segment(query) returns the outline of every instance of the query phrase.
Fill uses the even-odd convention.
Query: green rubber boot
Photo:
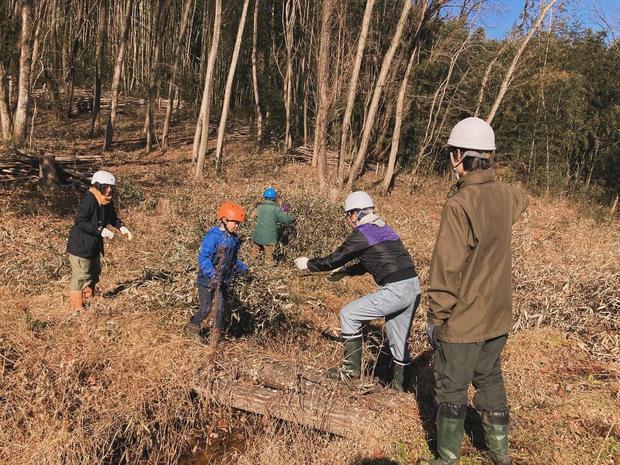
[[[344,356],[341,367],[335,367],[327,370],[326,375],[328,378],[341,381],[346,381],[354,379],[359,379],[361,375],[362,345],[362,337],[361,336],[351,339],[345,339],[344,344]]]
[[[464,425],[467,406],[463,404],[459,404],[441,403],[438,409],[436,422],[437,432],[437,447],[438,457],[434,459],[422,459],[420,463],[431,465],[456,465],[460,457],[461,442],[464,431]]]
[[[512,465],[512,461],[508,451],[509,445],[508,437],[509,421],[509,413],[506,409],[505,411],[482,411],[482,420],[486,445],[489,449],[486,453],[489,459],[496,465]]]

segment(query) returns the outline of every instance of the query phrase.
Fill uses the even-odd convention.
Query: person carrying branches
[[[217,210],[216,217],[219,224],[210,228],[203,238],[198,257],[198,273],[197,282],[199,298],[199,309],[191,318],[184,328],[185,334],[198,342],[203,342],[200,335],[201,323],[210,314],[211,310],[215,305],[215,312],[212,330],[210,337],[212,345],[216,346],[220,336],[225,327],[224,308],[224,298],[234,277],[239,274],[247,274],[249,270],[247,265],[238,258],[241,243],[236,231],[238,227],[245,219],[245,213],[241,206],[232,202],[223,202]]]
[[[334,281],[346,276],[353,276],[371,273],[379,289],[346,305],[340,312],[341,335],[344,340],[344,356],[341,366],[330,369],[326,374],[331,379],[347,381],[361,378],[362,342],[362,322],[385,317],[385,327],[393,360],[393,376],[392,387],[399,391],[405,391],[405,368],[410,362],[407,342],[413,318],[421,297],[420,284],[413,261],[397,233],[375,213],[375,203],[366,192],[358,191],[350,194],[346,199],[344,205],[346,223],[353,230],[339,247],[326,257],[310,259],[301,256],[293,261],[298,269],[312,272],[333,271],[329,279]],[[357,259],[357,263],[344,266]]]
[[[294,223],[295,219],[292,215],[288,213],[290,207],[287,203],[280,207],[277,202],[277,192],[274,188],[270,187],[264,190],[263,196],[264,200],[260,203],[256,211],[256,225],[252,235],[252,239],[254,244],[254,254],[255,258],[262,257],[267,264],[273,264],[275,247],[278,242],[278,225],[290,225]]]

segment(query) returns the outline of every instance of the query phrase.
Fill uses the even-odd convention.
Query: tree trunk
[[[241,17],[237,33],[232,59],[227,78],[221,117],[218,132],[215,160],[215,167],[216,175],[220,175],[222,170],[223,158],[223,146],[226,123],[232,89],[241,43],[242,36],[244,30],[249,0],[244,0],[244,2]]]
[[[66,115],[68,119],[71,115],[73,106],[75,83],[75,58],[78,50],[79,42],[78,38],[81,30],[84,16],[83,6],[82,2],[78,2],[78,10],[77,10],[75,26],[71,26],[73,29],[69,35],[69,48],[66,79],[67,85],[67,100]]]
[[[255,109],[257,140],[259,143],[262,139],[262,116],[260,104],[257,70],[257,36],[258,22],[259,0],[255,0],[253,16],[253,25],[252,48],[251,62],[252,68],[252,78]]]
[[[388,193],[391,185],[394,173],[399,145],[403,115],[406,110],[405,100],[406,92],[410,74],[418,51],[418,44],[416,43],[409,60],[399,90],[395,115],[395,125],[394,127],[388,164],[383,182],[383,189],[384,193]]]
[[[547,5],[542,6],[540,12],[517,51],[506,73],[502,82],[498,93],[486,120],[490,124],[491,124],[503,99],[504,96],[508,89],[521,56],[528,44],[530,40],[541,25],[546,15],[553,6],[558,0],[550,0]]]
[[[120,42],[114,70],[111,88],[111,109],[106,126],[103,149],[107,151],[111,149],[113,137],[114,126],[116,118],[118,103],[118,92],[121,75],[127,44],[130,29],[133,0],[125,0],[127,1],[124,13],[124,26]]]
[[[17,107],[14,115],[13,132],[13,142],[18,146],[24,145],[26,134],[27,113],[30,99],[30,80],[32,53],[30,46],[30,42],[32,34],[33,18],[33,9],[32,0],[22,0],[21,5],[21,22],[20,45],[19,78]]]
[[[5,142],[10,142],[12,137],[10,108],[8,96],[8,80],[5,71],[4,64],[0,62],[0,122],[2,130],[2,137]]]
[[[221,0],[216,0],[215,6],[213,35],[209,52],[205,81],[202,98],[201,108],[196,127],[193,150],[193,157],[196,161],[195,178],[198,179],[202,177],[208,139],[208,129],[210,113],[210,103],[213,84],[213,74],[218,48],[220,34],[221,16]]]
[[[93,137],[95,133],[99,133],[100,129],[100,123],[99,119],[101,104],[101,86],[102,74],[106,36],[107,12],[107,0],[100,0],[99,7],[97,33],[97,42],[95,62],[95,79],[93,103],[92,117],[91,122],[90,137]]]
[[[324,0],[321,23],[321,29],[319,47],[319,54],[317,70],[317,78],[318,108],[315,125],[315,132],[313,154],[313,165],[318,167],[319,188],[320,192],[324,192],[326,188],[327,176],[326,143],[326,136],[327,118],[330,104],[329,85],[329,51],[331,32],[331,18],[334,5],[334,0]]]
[[[154,13],[153,26],[153,32],[151,48],[153,49],[149,76],[145,119],[146,141],[146,145],[145,150],[147,154],[152,150],[154,131],[153,102],[157,89],[161,48],[160,39],[162,33],[164,21],[162,21],[162,16],[167,11],[170,0],[158,0],[156,9]]]
[[[293,76],[293,70],[292,55],[293,49],[294,31],[296,19],[296,8],[294,0],[285,0],[284,11],[284,37],[286,52],[286,67],[284,83],[285,122],[285,146],[288,151],[292,148],[291,126],[292,108],[292,100],[293,94],[292,90]]]
[[[365,160],[369,142],[380,100],[387,78],[391,65],[392,60],[400,42],[406,20],[411,9],[412,4],[411,0],[405,0],[403,4],[403,8],[394,34],[389,48],[384,57],[373,95],[370,107],[365,121],[361,143],[350,172],[347,184],[348,189],[351,190],[354,182],[357,178]]]
[[[185,0],[184,6],[182,12],[181,27],[174,54],[174,62],[172,70],[172,74],[170,79],[168,93],[168,99],[161,141],[163,151],[168,148],[168,143],[169,131],[172,114],[174,96],[178,89],[176,81],[179,70],[179,65],[183,43],[188,27],[190,14],[192,7],[193,0]]]
[[[337,184],[341,185],[344,180],[345,157],[348,152],[348,146],[350,123],[355,101],[360,70],[371,18],[375,0],[367,0],[363,20],[362,27],[358,41],[357,50],[350,82],[346,108],[342,124],[337,176]]]

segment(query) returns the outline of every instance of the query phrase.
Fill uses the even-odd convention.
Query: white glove
[[[309,259],[306,257],[299,257],[294,260],[294,262],[296,266],[299,270],[307,270],[308,268],[307,264],[308,264]]]
[[[345,267],[340,267],[334,270],[329,274],[327,279],[331,282],[335,282],[339,281],[345,277],[345,276],[349,276],[348,275]]]
[[[102,238],[106,238],[111,239],[114,237],[114,233],[109,229],[107,228],[103,228],[103,231],[102,229],[101,234]]]
[[[128,240],[130,241],[133,239],[133,235],[127,227],[123,226],[120,229],[121,234],[126,235],[127,235]]]

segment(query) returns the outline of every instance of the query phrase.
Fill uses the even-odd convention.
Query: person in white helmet
[[[400,392],[406,389],[405,367],[410,363],[407,340],[409,335],[412,321],[421,296],[420,284],[413,261],[397,233],[376,214],[373,200],[365,191],[352,192],[346,199],[344,207],[346,222],[353,230],[341,245],[330,255],[309,260],[306,256],[297,258],[294,263],[299,269],[314,272],[336,270],[331,274],[332,281],[344,277],[371,273],[379,289],[346,305],[340,312],[340,321],[344,347],[344,356],[341,367],[331,369],[326,373],[329,378],[342,380],[357,379],[361,377],[362,341],[362,326],[364,322],[385,317],[385,328],[393,358],[393,376],[392,387]],[[358,260],[355,264],[344,266],[354,260]]]
[[[114,238],[114,232],[108,227],[112,226],[117,229],[130,240],[134,238],[132,234],[119,218],[114,207],[112,197],[116,184],[115,176],[106,171],[98,171],[93,174],[90,188],[80,201],[73,226],[70,231],[66,250],[68,254],[72,272],[70,284],[70,306],[72,310],[78,310],[94,296],[95,289],[101,270],[100,257],[104,252],[104,238],[110,239]]]
[[[433,366],[435,382],[435,398],[438,408],[436,420],[438,457],[421,461],[433,465],[455,465],[459,459],[470,383],[475,389],[473,404],[481,414],[489,458],[495,465],[508,465],[512,463],[508,450],[508,404],[501,369],[500,356],[512,328],[511,261],[511,233],[513,224],[527,207],[528,201],[525,192],[497,180],[490,160],[496,148],[494,132],[489,124],[479,118],[471,117],[458,122],[452,130],[447,143],[452,167],[458,179],[456,192],[445,202],[430,267],[427,333],[433,351]]]

